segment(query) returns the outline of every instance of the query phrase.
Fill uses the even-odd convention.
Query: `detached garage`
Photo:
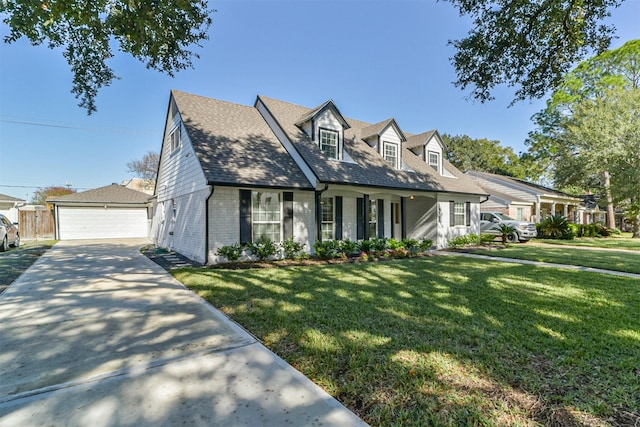
[[[56,221],[56,237],[61,240],[87,239],[128,238],[148,238],[150,197],[148,194],[133,190],[117,184],[107,186],[83,192],[56,197],[55,199],[48,199],[47,202],[53,204]]]

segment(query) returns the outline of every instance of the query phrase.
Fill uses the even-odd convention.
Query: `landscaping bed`
[[[17,248],[11,248],[8,251],[0,253],[0,294],[27,269],[45,252],[55,245],[56,241],[23,241],[21,246]]]

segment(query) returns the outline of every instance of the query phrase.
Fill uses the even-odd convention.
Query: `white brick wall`
[[[209,202],[209,239],[210,243],[208,257],[211,263],[221,262],[223,258],[217,256],[216,251],[221,247],[240,242],[240,210],[239,187],[215,187],[215,191]],[[315,241],[315,228],[314,193],[310,191],[294,191],[294,239],[298,242],[305,244],[305,251],[310,251]]]

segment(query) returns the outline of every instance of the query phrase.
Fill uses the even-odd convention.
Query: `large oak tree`
[[[96,111],[96,96],[101,88],[109,85],[117,77],[113,69],[106,64],[114,56],[111,45],[117,45],[119,51],[128,53],[146,64],[146,66],[173,76],[177,71],[191,67],[198,55],[190,49],[208,38],[207,31],[212,21],[206,0],[18,0],[2,0],[0,4],[0,12],[3,21],[11,30],[4,40],[10,43],[26,36],[33,45],[47,44],[50,48],[61,48],[73,74],[73,92],[80,101],[79,105],[90,114]]]
[[[609,226],[615,226],[613,209],[614,203],[628,204],[631,213],[640,209],[640,204],[636,208],[637,190],[640,186],[637,172],[640,161],[640,139],[638,135],[640,88],[640,39],[628,42],[620,48],[603,53],[585,61],[565,76],[560,86],[547,102],[546,108],[532,117],[537,129],[529,135],[528,143],[530,154],[549,166],[552,179],[561,187],[572,186],[588,190],[595,189],[607,200]],[[635,236],[640,237],[640,217],[634,215],[636,226]]]

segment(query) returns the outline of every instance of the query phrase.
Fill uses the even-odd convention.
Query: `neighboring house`
[[[482,210],[502,212],[514,218],[539,223],[547,216],[558,214],[565,216],[572,222],[583,223],[585,218],[584,213],[589,210],[583,203],[583,198],[574,196],[546,187],[531,183],[521,179],[495,174],[468,170],[467,175],[486,192],[490,195],[489,200],[482,205]]]
[[[413,135],[404,132],[393,118],[373,124],[345,118],[332,100],[312,109],[258,95],[253,107],[236,104],[177,91],[171,91],[155,193],[157,197],[151,235],[157,245],[169,248],[200,262],[217,263],[216,250],[222,246],[268,238],[277,242],[290,238],[305,244],[310,251],[317,240],[336,239],[360,240],[375,237],[428,238],[441,248],[453,237],[479,232],[479,203],[488,197],[483,190],[443,158],[444,144],[436,131]]]
[[[26,202],[25,200],[18,198],[2,194],[0,194],[0,214],[4,215],[12,222],[18,222],[19,220],[18,207],[25,204]]]
[[[155,181],[151,180],[139,178],[133,178],[131,179],[125,180],[121,182],[121,185],[127,188],[142,192],[153,196]]]
[[[121,238],[137,238],[149,236],[150,216],[150,195],[134,190],[125,187],[114,183],[114,184],[82,192],[48,198],[47,203],[53,205],[56,225],[56,238],[62,240],[86,239]]]

